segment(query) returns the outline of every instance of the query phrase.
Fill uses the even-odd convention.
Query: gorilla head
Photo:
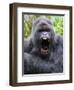
[[[49,50],[53,42],[54,38],[54,33],[52,25],[52,22],[50,20],[43,16],[42,16],[38,18],[36,18],[38,19],[34,21],[32,28],[32,42],[35,48],[36,48],[40,51],[38,51],[41,55],[45,56],[48,55],[48,54],[50,50]]]

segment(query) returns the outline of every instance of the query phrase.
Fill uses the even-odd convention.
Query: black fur
[[[31,37],[29,41],[25,41],[24,44],[24,74],[32,74],[47,73],[62,73],[63,71],[63,38],[61,36],[57,36],[54,32],[53,29],[53,25],[50,20],[49,20],[45,17],[40,17],[33,23]],[[40,43],[39,39],[40,40],[41,35],[43,31],[39,31],[38,33],[38,30],[42,29],[40,30],[45,30],[49,29],[51,31],[48,31],[48,33],[49,37],[48,37],[50,40],[50,42],[48,50],[48,54],[44,55],[45,54],[41,54],[40,50],[41,48]],[[45,28],[44,26],[45,24]]]

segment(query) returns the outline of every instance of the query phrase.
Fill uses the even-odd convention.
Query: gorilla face
[[[54,37],[53,38],[54,34],[51,21],[45,17],[40,17],[34,22],[32,30],[33,30],[32,34],[33,32],[32,39],[33,43],[35,47],[36,47],[41,51],[39,52],[43,55],[47,55],[49,51],[49,47],[52,45],[52,41]]]

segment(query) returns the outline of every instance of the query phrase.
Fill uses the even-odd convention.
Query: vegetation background
[[[56,15],[58,16],[52,15],[45,15],[48,19],[52,21],[53,23],[54,32],[61,35],[62,37],[63,35],[63,31],[64,25],[63,27],[64,20],[64,16],[62,16],[58,15],[60,16]],[[32,15],[24,14],[24,38],[28,38],[30,36],[32,28],[32,24],[34,20],[40,16],[42,15]]]

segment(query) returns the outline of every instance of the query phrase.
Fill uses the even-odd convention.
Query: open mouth
[[[49,39],[45,38],[42,38],[41,43],[41,54],[45,55],[48,54],[49,44]]]

